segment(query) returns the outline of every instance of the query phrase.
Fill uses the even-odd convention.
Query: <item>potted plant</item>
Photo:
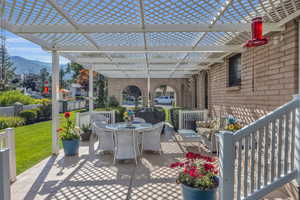
[[[206,200],[216,200],[216,194],[217,188],[219,184],[219,180],[217,176],[218,172],[216,165],[216,159],[206,156],[190,152],[187,153],[184,161],[180,162],[172,163],[170,167],[173,168],[179,168],[180,170],[178,178],[176,182],[181,185],[183,197],[184,200],[199,200],[197,199]]]
[[[230,116],[227,119],[227,124],[224,129],[228,131],[234,132],[242,128],[243,127],[240,121],[235,118],[236,117]]]
[[[81,128],[81,134],[80,134],[82,142],[83,141],[89,141],[90,136],[92,132],[91,125],[90,123],[86,124],[83,124]]]
[[[70,120],[70,112],[63,113],[66,120],[66,125],[62,128],[58,129],[60,139],[62,140],[63,148],[66,156],[72,156],[78,154],[80,138],[80,129],[75,127],[75,126],[74,122]]]

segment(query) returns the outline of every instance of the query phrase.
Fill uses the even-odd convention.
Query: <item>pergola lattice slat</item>
[[[44,49],[50,51],[57,51],[62,55],[89,68],[94,65],[96,66],[110,64],[113,70],[105,74],[109,76],[115,76],[121,72],[122,76],[130,77],[141,76],[141,72],[152,76],[155,71],[159,71],[159,67],[153,67],[164,64],[169,74],[161,74],[161,76],[170,77],[176,76],[185,64],[194,66],[188,69],[192,73],[197,73],[194,69],[201,69],[210,65],[215,62],[221,62],[223,57],[232,53],[242,51],[242,45],[250,36],[250,23],[252,18],[259,15],[265,18],[264,33],[284,30],[284,24],[296,17],[300,16],[300,4],[298,0],[221,0],[188,1],[180,0],[175,1],[153,0],[130,0],[110,1],[80,0],[1,0],[1,7],[5,6],[3,17],[2,27],[14,33],[39,45]],[[121,66],[126,63],[139,67],[134,67],[138,74],[135,74],[127,68]],[[105,62],[100,60],[106,58]],[[99,58],[99,62],[94,57]],[[173,63],[173,67],[168,66]]]

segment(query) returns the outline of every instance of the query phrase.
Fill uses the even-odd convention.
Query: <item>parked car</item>
[[[166,104],[171,105],[173,103],[174,99],[173,97],[167,96],[161,96],[154,99],[154,100],[156,104]]]

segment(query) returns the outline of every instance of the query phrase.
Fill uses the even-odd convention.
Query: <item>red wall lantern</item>
[[[49,94],[49,88],[48,83],[49,85],[48,81],[45,81],[44,83],[43,94]]]
[[[252,39],[247,41],[247,43],[243,46],[246,47],[254,47],[264,45],[268,43],[268,39],[262,36],[263,28],[263,22],[262,17],[257,17],[252,19],[251,30],[252,28]]]

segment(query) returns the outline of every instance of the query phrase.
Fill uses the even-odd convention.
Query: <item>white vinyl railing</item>
[[[203,121],[207,120],[208,114],[208,110],[179,110],[179,124],[178,129],[191,129],[191,125],[190,122],[201,121]]]
[[[9,173],[10,181],[13,182],[16,180],[16,161],[15,142],[15,136],[14,129],[12,128],[8,128],[4,130],[6,131],[0,133],[0,149],[8,149],[9,151],[9,172],[6,173]]]
[[[76,126],[81,127],[82,127],[83,124],[87,124],[90,123],[90,112],[82,112],[84,113],[77,112],[76,115]],[[115,123],[115,110],[111,110],[113,111],[94,111],[91,113],[96,113],[102,115],[104,115],[108,121],[109,124],[111,124]]]
[[[300,115],[299,111],[300,101],[299,97],[295,97],[293,100],[240,130],[234,133],[224,131],[219,134],[220,146],[220,169],[221,175],[220,194],[221,200],[245,199],[250,200],[255,200],[260,199],[270,192],[278,188],[291,181],[299,176],[299,149],[300,145],[299,120]]]

